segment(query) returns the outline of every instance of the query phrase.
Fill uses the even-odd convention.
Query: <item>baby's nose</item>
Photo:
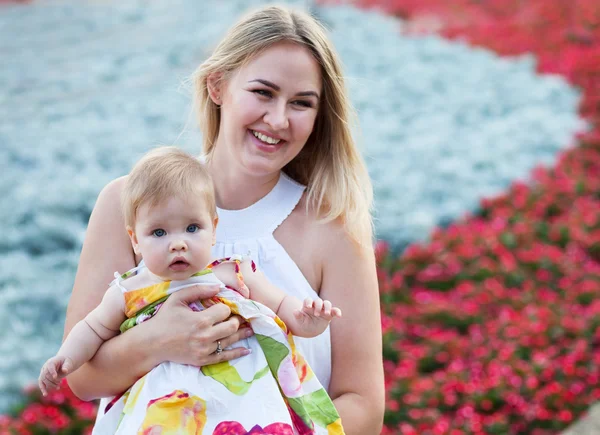
[[[187,246],[185,242],[181,240],[177,241],[176,241],[171,244],[171,251],[185,251],[187,250]]]

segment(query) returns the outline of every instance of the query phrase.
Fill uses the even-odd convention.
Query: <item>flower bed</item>
[[[555,169],[535,171],[536,184],[530,187],[516,182],[507,194],[493,200],[483,200],[481,213],[433,234],[431,244],[410,246],[400,259],[387,256],[384,244],[379,247],[381,288],[384,314],[383,321],[387,400],[386,433],[419,434],[555,434],[582,414],[594,402],[600,400],[600,302],[598,296],[600,286],[600,138],[588,137],[580,147],[563,155]]]
[[[579,137],[578,146],[560,155],[553,169],[536,168],[531,186],[516,182],[503,196],[481,201],[481,211],[443,230],[436,231],[428,245],[411,245],[399,259],[388,255],[384,244],[379,247],[387,394],[386,433],[417,434],[556,434],[585,412],[590,405],[600,399],[600,299],[600,3],[591,0],[567,2],[539,0],[522,2],[418,1],[386,1],[384,9],[410,21],[409,32],[438,31],[450,38],[459,38],[509,56],[532,51],[539,60],[539,72],[561,74],[585,92],[580,113],[590,121],[593,130]],[[362,1],[363,6],[383,6],[384,2]]]
[[[385,434],[555,434],[585,412],[591,403],[600,399],[600,300],[600,176],[600,6],[594,0],[562,2],[558,0],[500,1],[473,2],[466,0],[361,1],[366,6],[384,2],[389,11],[413,22],[412,31],[436,29],[450,38],[461,38],[507,55],[532,52],[538,55],[540,72],[560,73],[585,91],[581,112],[595,128],[580,138],[578,146],[560,155],[554,169],[536,169],[532,185],[516,183],[502,196],[482,201],[480,212],[433,234],[431,243],[411,245],[400,258],[388,254],[384,243],[378,245],[379,278],[382,301],[387,404]],[[0,433],[73,434],[89,431],[95,409],[93,404],[78,401],[64,384],[60,391],[44,399],[33,388],[25,392],[25,403],[12,417],[0,416]]]
[[[23,404],[14,412],[12,417],[0,415],[0,435],[49,435],[53,434],[68,435],[90,434],[97,410],[96,404],[92,402],[85,402],[78,399],[68,388],[66,381],[63,381],[60,389],[50,393],[43,398],[36,385],[23,390],[24,397]]]
[[[538,60],[538,71],[542,73],[556,73],[562,75],[584,90],[584,99],[580,109],[584,116],[598,120],[600,99],[600,3],[594,0],[575,0],[564,2],[557,0],[495,0],[475,2],[470,0],[455,0],[448,2],[441,0],[359,0],[356,4],[366,7],[375,7],[414,23],[407,28],[417,33],[435,31],[451,39],[465,40],[475,46],[487,47],[502,55],[518,55],[532,52]]]

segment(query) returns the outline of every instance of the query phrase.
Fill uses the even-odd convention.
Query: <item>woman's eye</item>
[[[267,97],[271,97],[272,95],[272,93],[270,91],[261,89],[257,89],[259,90],[254,90],[253,92],[261,96]]]
[[[155,229],[152,234],[157,237],[161,237],[165,235],[166,235],[166,231],[162,229]]]
[[[313,106],[311,102],[303,100],[299,100],[293,103],[302,107],[311,108],[313,107]]]
[[[187,227],[186,231],[190,233],[194,233],[198,231],[199,229],[198,225],[194,224],[192,224]]]

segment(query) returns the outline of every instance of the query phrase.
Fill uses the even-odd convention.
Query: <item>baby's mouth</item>
[[[176,271],[181,271],[187,269],[190,265],[185,259],[181,258],[175,258],[171,263],[169,266],[170,269]]]

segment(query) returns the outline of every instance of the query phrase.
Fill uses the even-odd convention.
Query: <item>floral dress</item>
[[[153,316],[169,295],[183,288],[199,284],[221,284],[221,290],[213,299],[190,305],[193,310],[201,310],[215,303],[225,303],[232,311],[248,321],[255,334],[242,344],[253,351],[250,355],[231,361],[200,367],[169,362],[162,363],[136,382],[130,389],[110,402],[96,423],[92,434],[209,434],[271,434],[275,435],[312,434],[344,434],[339,416],[329,396],[295,346],[293,337],[283,322],[266,306],[241,296],[238,292],[223,285],[212,272],[212,267],[224,261],[236,261],[239,279],[239,258],[216,261],[185,281],[167,281],[139,289],[127,290],[119,282],[135,274],[143,265],[117,277],[116,282],[123,291],[127,319],[121,326],[122,333]]]

